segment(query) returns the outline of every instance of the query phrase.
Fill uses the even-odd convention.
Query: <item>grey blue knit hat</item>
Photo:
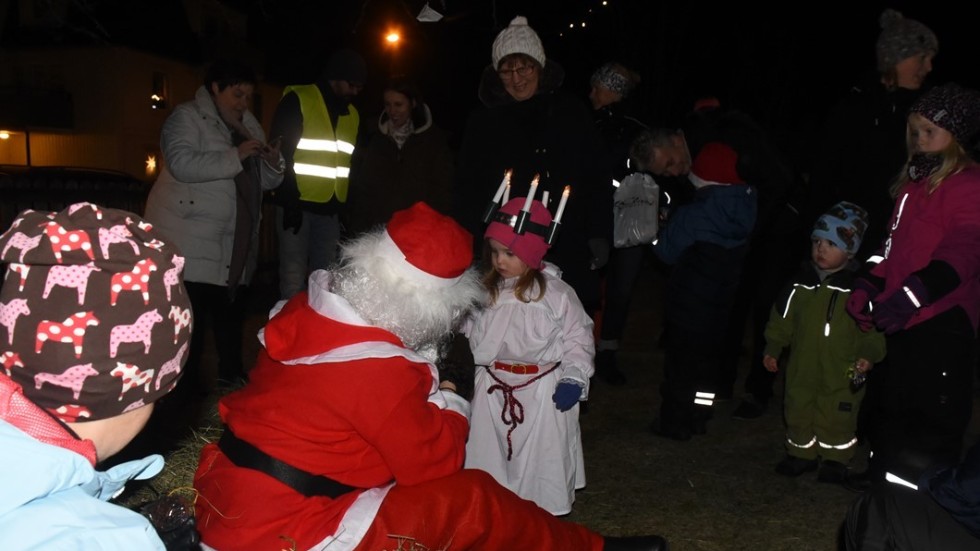
[[[855,254],[860,247],[863,237],[868,226],[868,215],[865,209],[853,203],[842,201],[833,206],[829,211],[817,219],[810,237],[825,239],[833,243],[839,248],[850,254]]]
[[[878,72],[884,72],[890,70],[902,60],[917,55],[930,52],[934,54],[938,52],[938,41],[936,35],[926,26],[917,20],[906,18],[899,12],[890,8],[884,10],[878,19],[881,29],[876,45]]]
[[[528,24],[527,19],[523,16],[517,16],[511,21],[509,26],[501,31],[494,40],[492,47],[492,60],[494,69],[498,69],[500,61],[506,56],[519,53],[524,54],[536,60],[543,68],[546,62],[546,58],[542,42],[537,34]]]
[[[590,81],[592,85],[600,85],[618,94],[624,99],[626,98],[636,85],[636,80],[629,75],[627,69],[617,63],[609,62],[598,68],[592,75]]]
[[[933,88],[921,96],[913,105],[909,112],[920,114],[934,124],[950,132],[960,145],[967,147],[971,140],[980,130],[980,92],[960,86],[955,83],[949,83]]]

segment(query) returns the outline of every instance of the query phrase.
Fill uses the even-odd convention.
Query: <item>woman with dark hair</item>
[[[228,382],[243,377],[242,343],[244,291],[251,279],[256,263],[262,191],[278,186],[282,179],[283,163],[278,144],[267,144],[261,125],[248,109],[257,79],[251,68],[237,61],[221,60],[211,66],[193,100],[177,106],[164,124],[161,135],[162,170],[148,197],[145,218],[158,230],[176,244],[185,258],[185,283],[196,316],[187,366],[192,386],[197,382],[205,329],[213,331],[219,362],[219,378]]]
[[[418,201],[423,201],[443,213],[448,213],[451,199],[451,185],[453,174],[453,158],[446,133],[435,125],[429,108],[416,85],[408,79],[398,78],[388,82],[383,91],[383,109],[376,128],[356,147],[352,160],[347,217],[344,224],[349,233],[356,234],[385,223],[394,212],[408,207]]]

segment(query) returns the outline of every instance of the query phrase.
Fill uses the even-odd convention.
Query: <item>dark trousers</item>
[[[875,375],[874,384],[880,385],[877,409],[873,416],[870,439],[873,455],[871,464],[875,474],[891,472],[906,479],[917,479],[916,465],[946,462],[955,463],[960,460],[964,435],[972,414],[974,370],[976,349],[974,330],[966,313],[961,308],[956,307],[933,318],[887,337],[888,369]]]
[[[184,379],[191,380],[191,384],[206,388],[211,385],[203,379],[201,364],[207,330],[212,334],[218,358],[218,379],[228,382],[244,377],[243,355],[243,329],[245,313],[245,296],[247,289],[241,286],[237,289],[235,300],[230,300],[228,287],[196,282],[185,282],[194,316],[190,348]]]
[[[633,289],[642,267],[646,248],[644,245],[624,248],[617,248],[612,251],[606,275],[605,286],[605,301],[600,336],[601,340],[617,341],[622,337],[626,323]]]
[[[808,236],[802,228],[799,214],[785,205],[779,211],[769,227],[752,239],[730,315],[723,348],[719,373],[718,389],[721,394],[731,394],[738,374],[738,366],[746,329],[751,331],[749,370],[745,382],[745,391],[761,403],[766,403],[772,397],[775,374],[768,371],[762,365],[765,346],[764,331],[773,305],[780,291],[808,254]]]
[[[980,549],[980,539],[976,538],[959,523],[928,494],[899,485],[887,483],[861,495],[849,508],[842,532],[843,543],[847,551],[935,550],[953,551],[963,551]]]
[[[695,406],[695,392],[716,392],[717,369],[721,339],[717,333],[693,330],[668,322],[666,337],[667,343],[665,352],[664,373],[664,380],[660,388],[662,400],[661,409],[661,427],[666,430],[675,428],[688,430],[697,415],[706,416],[710,410]]]

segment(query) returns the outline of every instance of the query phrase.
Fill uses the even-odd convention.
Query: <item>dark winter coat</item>
[[[811,220],[839,201],[851,201],[868,210],[869,226],[857,258],[862,261],[881,246],[894,203],[888,191],[907,159],[906,128],[908,111],[920,92],[900,88],[889,92],[881,82],[879,75],[875,74],[852,89],[830,112],[813,160],[810,181]]]
[[[708,185],[699,189],[693,201],[676,209],[660,233],[653,250],[662,261],[673,265],[668,282],[664,314],[669,323],[694,331],[723,332],[728,323],[728,316],[741,275],[749,238],[756,219],[757,211],[756,193],[752,187],[743,185]]]
[[[431,114],[426,106],[425,119],[406,140],[400,150],[389,132],[388,117],[383,112],[375,130],[359,143],[353,154],[345,226],[348,233],[356,234],[386,223],[394,212],[409,207],[417,201],[424,201],[437,210],[448,214],[450,210],[454,159],[448,144],[447,133],[433,125]]]
[[[611,242],[612,230],[612,196],[601,166],[601,144],[589,109],[582,100],[559,89],[564,73],[559,65],[549,59],[541,74],[538,95],[524,101],[514,101],[504,89],[499,77],[491,66],[486,68],[481,79],[479,95],[485,106],[469,116],[460,148],[455,189],[455,211],[461,223],[481,242],[485,227],[481,217],[507,169],[513,169],[511,198],[526,196],[534,175],[540,176],[537,199],[545,189],[550,193],[553,214],[564,186],[571,186],[571,193],[563,216],[561,229],[556,241],[546,258],[560,267],[564,279],[572,286],[587,307],[598,300],[598,273],[590,268],[592,255],[588,245],[589,238],[601,238]]]

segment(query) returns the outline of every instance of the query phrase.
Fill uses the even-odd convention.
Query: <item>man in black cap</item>
[[[286,87],[273,119],[271,134],[273,141],[281,139],[281,152],[285,160],[284,179],[273,200],[277,204],[280,294],[284,300],[306,288],[308,274],[314,270],[326,268],[335,261],[340,232],[339,215],[347,200],[350,162],[357,138],[359,119],[357,109],[349,103],[362,90],[366,77],[366,62],[357,52],[342,48],[332,55],[322,76],[315,84],[292,85]]]

